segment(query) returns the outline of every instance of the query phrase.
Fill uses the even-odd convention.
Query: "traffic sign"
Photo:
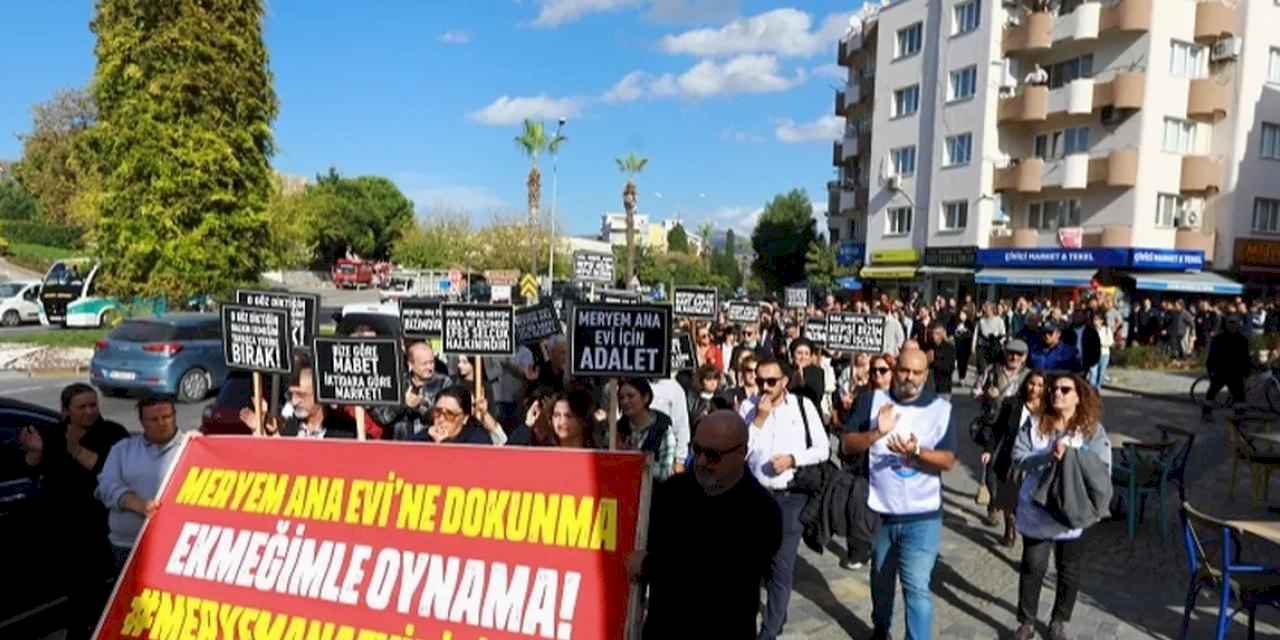
[[[539,288],[538,280],[532,273],[527,273],[521,278],[520,285],[520,290],[522,297],[529,299],[533,299],[538,296]]]

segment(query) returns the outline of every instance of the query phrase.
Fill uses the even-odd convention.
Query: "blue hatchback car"
[[[172,396],[181,402],[199,402],[222,385],[228,373],[224,360],[220,316],[213,314],[175,313],[158,317],[125,320],[104,339],[97,342],[90,366],[91,382],[107,395],[120,395],[132,391],[142,391]]]

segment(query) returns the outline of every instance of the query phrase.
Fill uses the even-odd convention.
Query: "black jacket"
[[[941,344],[935,345],[930,344],[926,346],[933,354],[933,361],[930,366],[935,393],[947,394],[952,392],[952,381],[957,359],[956,346],[949,340],[944,340]]]
[[[1248,371],[1249,355],[1249,346],[1248,339],[1243,334],[1238,332],[1224,331],[1213,338],[1210,343],[1206,366],[1207,371],[1212,378],[1229,379],[1234,377],[1245,378]]]
[[[358,436],[354,419],[339,408],[325,407],[322,426],[325,431],[324,439],[354,439]],[[280,428],[280,437],[297,437],[301,427],[301,422],[295,418],[290,418]]]
[[[1012,456],[1013,448],[1018,432],[1022,425],[1020,421],[1024,402],[1018,396],[1002,400],[997,418],[990,426],[990,436],[983,447],[983,451],[992,455],[991,467],[997,477],[1003,481],[1009,480],[1009,475],[1012,468]]]

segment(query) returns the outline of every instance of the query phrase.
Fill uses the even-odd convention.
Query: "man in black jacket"
[[[1080,355],[1082,369],[1081,373],[1086,373],[1101,361],[1101,344],[1100,337],[1093,325],[1089,314],[1085,309],[1079,309],[1073,315],[1071,325],[1062,332],[1062,342],[1074,347]]]
[[[1225,322],[1226,330],[1213,337],[1210,343],[1206,366],[1210,381],[1205,403],[1202,407],[1202,418],[1206,421],[1212,420],[1212,401],[1225,385],[1235,402],[1243,404],[1245,397],[1245,378],[1249,370],[1250,356],[1248,338],[1242,333],[1243,323],[1241,317],[1232,315]]]
[[[954,343],[948,338],[946,326],[940,323],[934,323],[930,329],[929,335],[924,346],[929,362],[933,387],[937,394],[949,397],[952,391],[953,377],[956,365],[956,349]]]
[[[717,638],[751,640],[756,639],[761,581],[765,579],[782,537],[781,511],[777,503],[746,469],[748,427],[742,418],[731,411],[717,411],[705,417],[690,447],[694,457],[694,472],[675,475],[655,488],[646,550],[637,550],[628,558],[627,567],[632,579],[647,582],[651,591],[643,635],[646,640],[676,638]]]

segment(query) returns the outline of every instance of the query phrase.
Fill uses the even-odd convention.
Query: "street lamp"
[[[553,210],[551,220],[548,257],[547,288],[548,296],[553,290],[554,277],[553,273],[556,235],[556,224],[558,216],[558,152],[552,154],[553,158]],[[555,138],[559,138],[563,128],[567,124],[567,119],[563,117],[559,119]]]

